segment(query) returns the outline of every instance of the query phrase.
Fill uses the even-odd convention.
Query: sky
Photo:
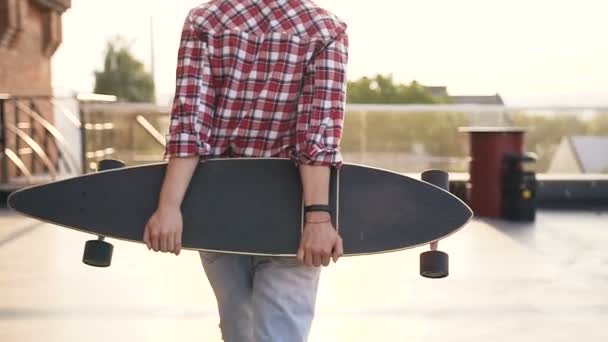
[[[604,18],[608,10],[608,1],[602,0],[359,0],[315,0],[317,4],[335,13],[347,23],[350,42],[348,77],[352,80],[377,73],[392,74],[396,81],[405,82],[416,80],[425,85],[445,85],[451,95],[493,94],[500,93],[508,105],[522,106],[559,105],[608,106],[608,21]],[[132,42],[132,52],[151,70],[150,21],[154,22],[155,78],[159,99],[164,99],[174,91],[175,69],[180,30],[188,10],[204,2],[200,0],[72,0],[72,7],[63,15],[63,42],[53,58],[53,84],[57,89],[84,92],[92,91],[94,83],[94,70],[101,70],[106,40],[119,35]]]

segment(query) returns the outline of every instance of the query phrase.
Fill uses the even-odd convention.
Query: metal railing
[[[66,162],[66,167],[68,168],[68,172],[72,173],[79,169],[78,163],[76,158],[70,151],[69,147],[69,143],[63,135],[59,131],[54,125],[40,115],[40,114],[24,105],[23,103],[17,103],[18,108],[22,110],[24,114],[25,114],[31,118],[37,123],[43,127],[45,131],[49,134],[55,139],[55,143],[57,144],[62,155],[66,157],[62,159]]]
[[[0,96],[0,165],[0,182],[5,184],[14,182],[18,179],[24,178],[24,183],[30,184],[35,176],[40,176],[43,180],[47,175],[52,180],[59,176],[59,171],[62,165],[67,174],[79,173],[79,167],[76,156],[71,152],[69,147],[70,143],[54,125],[46,117],[52,116],[55,107],[53,98],[47,95],[25,96],[14,96],[4,94]]]
[[[168,108],[151,104],[131,103],[120,103],[111,98],[95,98],[86,100],[80,99],[79,106],[81,120],[84,124],[83,137],[83,171],[87,172],[96,169],[97,164],[101,159],[108,158],[120,159],[131,165],[157,161],[161,160],[165,142],[165,138],[158,123],[168,119]]]
[[[158,131],[156,127],[155,127],[142,115],[137,115],[136,119],[138,123],[139,124],[156,140],[161,147],[165,147],[166,145],[166,140],[164,136]]]

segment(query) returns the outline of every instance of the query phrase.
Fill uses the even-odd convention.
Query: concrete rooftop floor
[[[608,339],[608,213],[585,211],[539,211],[536,224],[511,224],[500,221],[476,219],[461,231],[439,244],[441,249],[451,254],[451,277],[441,280],[431,280],[418,277],[418,254],[423,248],[375,256],[344,258],[339,263],[324,270],[318,297],[317,314],[309,341],[430,341],[453,342],[571,341],[600,342]],[[87,267],[81,263],[82,249],[89,235],[24,218],[5,210],[0,213],[0,341],[88,341],[216,341],[220,339],[215,301],[196,253],[188,251],[179,257],[151,253],[142,245],[116,241],[112,267],[105,269]]]

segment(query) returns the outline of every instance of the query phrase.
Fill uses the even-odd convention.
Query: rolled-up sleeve
[[[209,54],[205,33],[198,29],[193,21],[192,11],[186,19],[183,27],[178,55],[176,74],[176,88],[171,113],[169,131],[166,138],[165,158],[197,156],[205,157],[210,153],[209,134],[214,111],[215,93],[212,82],[212,77],[208,54]]]
[[[317,54],[310,65],[309,77],[312,77],[311,102],[310,110],[299,113],[296,137],[296,163],[301,164],[340,167],[342,163],[342,157],[339,149],[342,133],[345,107],[347,82],[346,77],[346,71],[348,60],[348,37],[345,31],[342,31]]]

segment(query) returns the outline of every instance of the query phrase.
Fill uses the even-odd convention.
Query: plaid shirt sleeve
[[[345,31],[341,31],[315,58],[311,64],[312,88],[312,103],[311,110],[304,113],[299,113],[298,122],[298,127],[304,127],[296,132],[296,163],[301,164],[340,167],[342,163],[342,158],[339,148],[342,135],[346,95],[346,70],[348,59],[348,37]]]
[[[203,157],[208,155],[210,151],[210,145],[208,144],[210,127],[214,111],[215,93],[212,83],[212,77],[208,55],[208,47],[202,32],[196,27],[192,20],[192,11],[186,19],[183,27],[178,55],[178,60],[176,72],[176,90],[171,112],[170,125],[164,157],[187,157],[197,155]]]

